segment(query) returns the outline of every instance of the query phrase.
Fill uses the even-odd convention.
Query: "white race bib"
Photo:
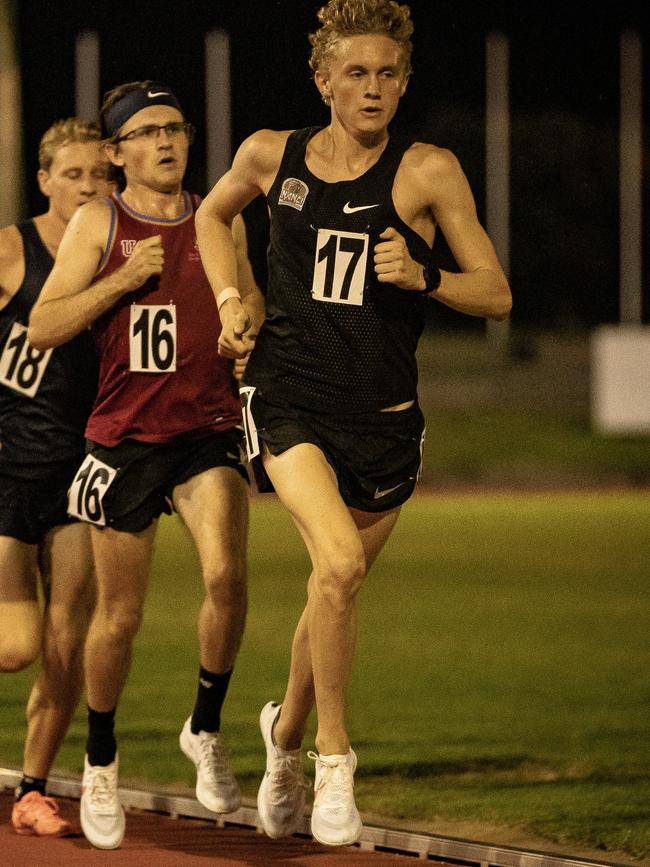
[[[369,236],[365,234],[328,229],[318,229],[312,288],[312,297],[320,301],[358,306],[362,306],[369,244]]]
[[[259,441],[256,427],[250,408],[253,395],[257,388],[250,386],[243,386],[239,389],[242,405],[242,416],[247,454],[249,461],[258,456],[260,453]]]
[[[34,349],[27,340],[27,328],[16,321],[13,325],[0,357],[0,383],[26,396],[33,398],[38,390],[53,350],[52,348],[42,351]]]
[[[166,373],[176,371],[176,352],[177,334],[175,305],[143,305],[131,304],[130,311],[129,344],[130,354],[130,371],[135,372]]]
[[[114,479],[117,471],[96,458],[88,454],[79,469],[68,491],[68,515],[99,526],[105,526],[106,522],[103,506],[103,498]]]

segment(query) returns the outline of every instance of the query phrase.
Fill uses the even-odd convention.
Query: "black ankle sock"
[[[88,760],[91,765],[105,766],[111,764],[115,759],[117,748],[114,733],[114,727],[115,709],[108,712],[98,712],[88,707],[88,737],[86,750],[88,755]]]
[[[194,735],[202,731],[213,733],[220,731],[220,713],[227,691],[232,672],[232,670],[222,674],[214,674],[200,667],[199,674],[199,682],[196,702],[191,721],[191,730]]]
[[[15,799],[17,801],[21,800],[25,795],[32,791],[36,791],[45,796],[45,792],[47,779],[35,778],[24,775],[23,776],[19,784],[14,791]]]

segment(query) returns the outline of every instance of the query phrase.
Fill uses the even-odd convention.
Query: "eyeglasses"
[[[148,140],[157,140],[162,130],[170,138],[176,138],[182,134],[186,134],[191,144],[195,130],[194,126],[188,122],[172,122],[162,125],[151,124],[138,127],[124,135],[111,139],[115,143],[139,139]]]

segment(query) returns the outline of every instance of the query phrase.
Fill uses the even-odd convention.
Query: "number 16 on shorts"
[[[68,491],[68,515],[99,526],[106,526],[106,521],[102,502],[104,496],[114,479],[117,471],[96,458],[88,454],[78,471]]]

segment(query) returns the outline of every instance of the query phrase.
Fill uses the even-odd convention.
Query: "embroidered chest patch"
[[[286,178],[283,182],[278,202],[279,205],[286,205],[294,208],[301,211],[309,191],[308,186],[301,180],[294,178]]]

